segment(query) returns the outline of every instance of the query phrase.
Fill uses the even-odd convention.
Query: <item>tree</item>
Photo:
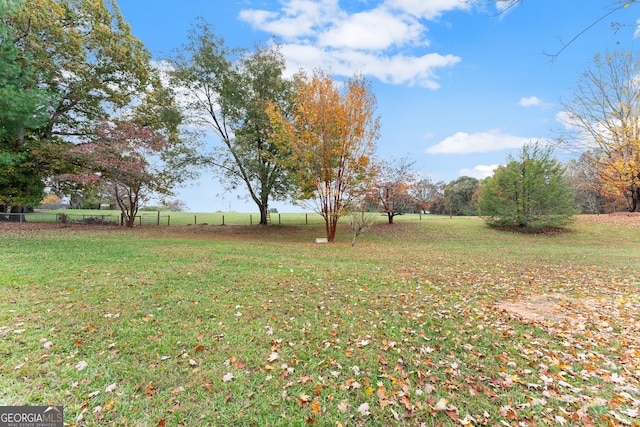
[[[478,203],[480,210],[491,226],[517,226],[523,228],[562,227],[568,224],[576,211],[574,204],[575,196],[570,184],[564,177],[565,168],[552,156],[552,149],[535,144],[523,147],[518,160],[510,156],[506,166],[499,166],[494,172],[493,176],[487,179],[481,188]]]
[[[467,176],[462,176],[457,179],[448,183],[444,189],[444,199],[445,205],[448,210],[450,215],[475,215],[474,197],[479,185],[479,181],[475,178]]]
[[[192,161],[199,164],[213,166],[226,190],[231,191],[244,185],[249,196],[257,205],[261,215],[260,224],[267,225],[270,199],[283,200],[290,194],[290,183],[281,166],[288,153],[270,140],[269,119],[266,113],[267,105],[274,104],[286,111],[291,92],[291,83],[283,77],[285,62],[279,51],[258,46],[253,52],[228,49],[222,39],[217,37],[209,25],[200,21],[189,35],[189,41],[172,61],[175,84],[186,88],[191,96],[185,108],[189,113],[189,119],[194,125],[213,130],[222,143],[221,147],[203,155],[187,156]]]
[[[4,33],[12,37],[2,37],[1,79],[11,79],[10,83],[0,83],[2,90],[10,90],[14,96],[0,98],[20,108],[3,105],[2,112],[11,114],[11,121],[2,116],[4,133],[0,168],[4,168],[1,192],[6,200],[6,195],[21,194],[31,196],[11,199],[12,210],[32,204],[34,199],[41,199],[46,177],[64,172],[65,165],[61,157],[74,139],[89,135],[100,122],[131,102],[135,94],[142,94],[151,86],[159,86],[159,79],[155,78],[150,63],[151,57],[140,41],[133,37],[115,2],[108,0],[24,0],[19,2],[1,2],[2,6],[9,4],[13,6],[2,10],[0,17]]]
[[[351,247],[355,246],[356,241],[359,236],[363,234],[375,223],[375,219],[373,214],[362,211],[360,212],[352,212],[350,218],[349,223],[352,233]]]
[[[340,86],[324,71],[315,70],[311,76],[303,72],[296,75],[294,104],[289,114],[272,104],[269,111],[275,136],[290,154],[289,173],[297,188],[296,198],[300,200],[313,200],[316,210],[325,220],[327,240],[334,241],[338,222],[351,200],[361,196],[369,185],[374,172],[372,161],[375,150],[375,143],[379,135],[379,118],[374,115],[376,100],[368,82],[361,76],[354,76]]]
[[[48,92],[37,86],[38,74],[30,57],[24,55],[12,44],[16,36],[12,28],[7,25],[4,20],[0,18],[0,214],[9,211],[19,213],[24,205],[37,205],[43,196],[44,184],[34,172],[40,169],[35,153],[40,144],[39,140],[32,135],[33,130],[44,124],[47,119],[46,113],[53,99]],[[0,16],[4,17],[16,11],[20,6],[19,1],[0,2]],[[18,217],[1,215],[0,219],[18,220]]]
[[[444,206],[444,190],[446,184],[442,181],[434,182],[429,178],[424,178],[416,183],[411,190],[411,194],[414,199],[422,210],[424,210],[440,214],[445,213]]]
[[[616,53],[604,55],[597,55],[592,66],[586,70],[577,88],[572,102],[563,104],[566,113],[570,133],[562,141],[564,147],[582,152],[587,161],[585,165],[592,165],[605,194],[624,197],[628,211],[640,211],[640,86],[638,82],[640,64],[631,53]]]
[[[412,210],[416,205],[416,200],[411,194],[417,180],[413,167],[415,163],[410,161],[406,158],[399,159],[383,160],[379,164],[370,189],[368,195],[376,204],[388,218],[388,223],[392,225],[394,216],[401,215]]]
[[[39,129],[39,135],[47,140],[55,135],[64,136],[83,136],[89,134],[113,111],[129,104],[135,94],[144,93],[153,81],[154,75],[150,64],[151,56],[140,41],[132,35],[114,0],[24,0],[22,7],[8,16],[7,23],[17,35],[13,45],[25,55],[30,55],[41,74],[37,85],[57,95],[57,103],[50,109],[46,125]]]
[[[85,168],[84,173],[77,175],[69,175],[64,178],[70,181],[100,182],[107,185],[123,215],[124,223],[127,227],[133,227],[137,213],[142,203],[149,199],[151,195],[172,195],[171,184],[175,181],[170,175],[169,171],[163,169],[160,162],[153,164],[153,160],[158,161],[161,154],[169,145],[169,141],[154,130],[139,125],[134,122],[118,121],[114,123],[103,123],[89,142],[76,145],[72,151],[77,163]]]

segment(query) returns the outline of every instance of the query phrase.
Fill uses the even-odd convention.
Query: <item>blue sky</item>
[[[609,11],[616,0],[526,0],[502,14],[487,0],[120,0],[118,4],[134,35],[141,39],[157,60],[165,58],[182,45],[197,16],[210,23],[229,46],[250,47],[273,40],[281,44],[290,72],[321,67],[335,74],[337,78],[362,73],[372,82],[382,126],[382,135],[378,143],[378,155],[383,158],[408,156],[423,176],[448,182],[464,174],[482,179],[526,142],[557,138],[563,102],[570,102],[583,70],[592,62],[595,54],[619,50],[635,50],[640,7],[636,4],[612,14],[585,32],[555,58],[549,56]],[[254,204],[236,199],[236,195],[217,195],[220,191],[215,178],[205,173],[198,186],[180,190],[178,197],[186,203],[191,211],[256,211]],[[281,203],[272,203],[282,212],[300,210]],[[612,27],[612,21],[624,25]]]

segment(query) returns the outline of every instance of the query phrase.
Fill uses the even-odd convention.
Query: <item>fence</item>
[[[260,221],[260,214],[226,212],[206,213],[162,212],[141,211],[136,217],[135,226],[195,226],[254,225],[258,225]],[[66,210],[62,211],[38,211],[27,213],[0,213],[0,228],[2,223],[44,223],[102,225],[122,225],[123,221],[120,211],[114,210]],[[286,225],[293,226],[316,225],[324,224],[323,216],[315,213],[271,213],[268,217],[268,223],[272,225]],[[402,216],[400,220],[411,219],[421,220],[431,215],[421,214],[407,214]],[[385,222],[385,216],[381,215],[378,221]]]
[[[102,225],[123,225],[122,215],[118,213],[101,214],[95,213],[85,213],[79,214],[69,213],[39,212],[33,212],[31,213],[4,213],[0,214],[0,223],[4,222],[21,224],[24,223],[46,223],[69,224]],[[169,225],[170,220],[168,215],[160,215],[159,213],[151,215],[140,215],[136,216],[136,225]]]
[[[260,215],[247,213],[205,213],[163,212],[140,212],[136,217],[135,226],[158,226],[181,225],[258,225],[260,221]],[[27,213],[0,213],[0,224],[4,222],[14,223],[44,223],[102,225],[123,225],[122,215],[119,211],[81,210],[83,211],[66,210],[62,212],[48,211],[39,211]],[[301,225],[322,224],[324,220],[318,213],[271,213],[268,218],[269,225]]]

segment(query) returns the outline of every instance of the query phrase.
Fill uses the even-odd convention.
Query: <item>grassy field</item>
[[[569,233],[531,235],[494,231],[475,218],[405,217],[393,225],[377,224],[351,248],[349,229],[343,224],[336,244],[314,244],[314,238],[324,236],[321,224],[260,227],[208,225],[134,228],[73,226],[37,227],[0,224],[0,405],[63,405],[68,425],[195,426],[201,425],[284,426],[417,426],[640,425],[640,217],[619,216],[581,217]]]
[[[159,225],[163,226],[170,225],[255,225],[260,223],[260,213],[219,212],[209,213],[175,212],[163,211],[159,212],[147,211],[140,211],[137,216],[136,225],[140,226]],[[60,222],[61,215],[65,215],[67,222],[100,222],[119,223],[121,214],[119,210],[107,210],[69,209],[65,210],[39,211],[34,213],[25,214],[25,221],[30,222]],[[319,214],[312,212],[308,213],[272,213],[270,217],[272,225],[314,225],[320,224],[324,221]],[[421,217],[418,215],[410,215],[414,217]],[[384,221],[382,215],[379,221]]]

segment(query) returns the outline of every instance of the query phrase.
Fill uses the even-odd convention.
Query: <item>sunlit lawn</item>
[[[445,425],[640,425],[640,275],[640,218],[582,218],[569,233],[544,235],[506,233],[489,229],[478,218],[402,217],[395,225],[378,224],[352,246],[349,228],[343,225],[335,244],[314,244],[324,231],[321,223],[261,227],[208,225],[135,228],[64,226],[41,230],[0,225],[0,405],[64,405],[66,422],[71,425],[288,425]],[[542,299],[549,303],[544,307],[526,304]],[[519,315],[504,308],[525,308]]]

